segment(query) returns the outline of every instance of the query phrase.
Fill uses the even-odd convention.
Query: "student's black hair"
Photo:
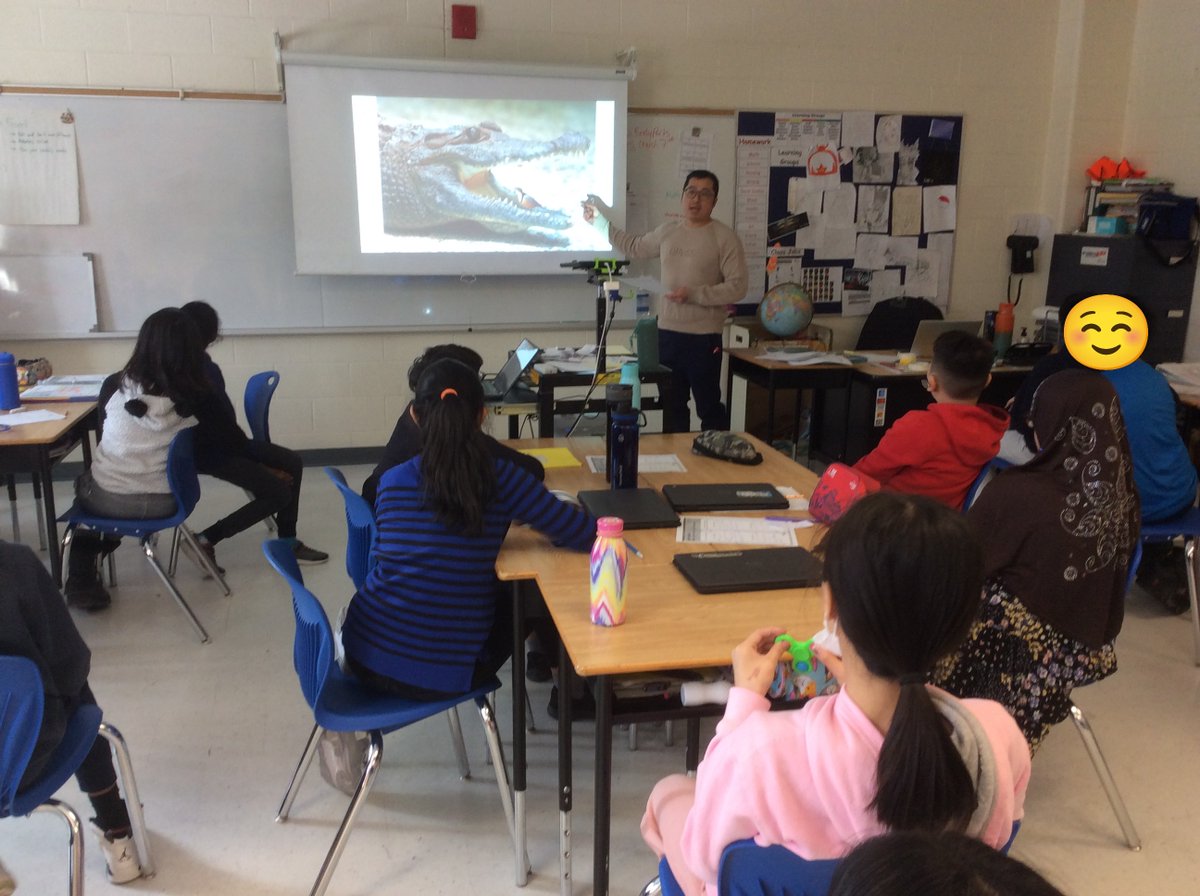
[[[994,357],[994,349],[986,340],[963,331],[954,330],[941,334],[934,342],[931,372],[937,376],[942,389],[950,398],[961,401],[977,400],[988,382]]]
[[[983,553],[962,515],[927,497],[882,491],[861,500],[831,527],[823,543],[824,576],[831,590],[839,623],[869,671],[875,676],[901,682],[899,700],[881,749],[876,769],[877,793],[872,805],[880,821],[890,829],[962,830],[978,805],[973,783],[923,682],[937,662],[961,644],[980,606],[983,577]]]
[[[470,535],[481,535],[485,509],[496,491],[496,472],[481,427],[484,395],[477,372],[466,364],[451,358],[444,358],[427,366],[417,382],[414,407],[422,437],[421,484],[425,500],[440,522],[448,528]]]
[[[203,366],[203,346],[193,320],[179,308],[169,307],[154,312],[142,324],[131,356],[122,371],[123,377],[136,383],[148,394],[169,397],[183,415],[191,415],[194,405],[209,389]]]
[[[414,359],[408,371],[408,382],[410,390],[416,395],[418,382],[427,367],[437,360],[450,358],[468,366],[478,375],[483,365],[483,358],[474,350],[468,347],[456,344],[441,344],[428,347],[421,355]]]
[[[833,875],[828,896],[1009,896],[1064,896],[1061,892],[1031,868],[978,840],[956,832],[894,832],[870,839],[857,846],[838,863]]]
[[[198,331],[203,347],[206,348],[217,340],[220,327],[220,321],[218,313],[211,305],[203,301],[196,300],[184,304],[181,309],[194,323]]]
[[[690,181],[695,180],[707,179],[712,182],[714,195],[714,202],[719,195],[719,180],[716,174],[706,169],[697,169],[689,172],[685,178],[683,189],[686,190]]]

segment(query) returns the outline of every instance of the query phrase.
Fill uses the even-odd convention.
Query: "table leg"
[[[612,721],[612,683],[610,675],[596,677],[595,790],[593,892],[596,896],[608,896],[611,809]]]
[[[49,446],[43,446],[38,455],[38,468],[34,475],[42,481],[42,499],[46,515],[45,523],[51,572],[56,585],[61,588],[63,584],[62,556],[57,527],[57,518],[54,501],[51,459],[49,455]]]
[[[538,418],[538,438],[550,438],[554,436],[554,388],[540,382],[537,394]]]
[[[515,881],[518,887],[524,887],[528,880],[528,867],[526,863],[527,843],[526,793],[527,789],[526,698],[524,637],[525,625],[525,604],[521,581],[514,581],[512,589],[513,603],[513,648],[512,661],[513,775],[512,779],[514,815]]]
[[[559,754],[558,758],[559,774],[560,863],[560,896],[571,896],[572,886],[571,830],[572,792],[572,722],[570,697],[573,686],[573,667],[566,648],[560,640],[558,694],[559,721],[558,725]]]

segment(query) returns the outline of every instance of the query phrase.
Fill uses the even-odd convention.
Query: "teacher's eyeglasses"
[[[683,190],[683,195],[690,199],[697,198],[705,200],[711,200],[715,199],[715,194],[712,190],[706,189],[698,189],[689,187]]]

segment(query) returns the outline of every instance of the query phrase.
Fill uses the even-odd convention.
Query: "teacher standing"
[[[613,226],[604,215],[609,211],[591,195],[583,204],[583,217],[604,233],[616,250],[630,259],[660,258],[663,293],[658,307],[659,358],[672,372],[670,404],[664,408],[664,431],[686,432],[691,429],[688,396],[690,390],[703,430],[728,430],[728,413],[721,399],[722,333],[728,306],[745,298],[748,277],[743,246],[732,229],[711,217],[720,190],[717,176],[708,170],[695,170],[686,175],[681,198],[682,220],[670,220],[647,234],[633,235]]]

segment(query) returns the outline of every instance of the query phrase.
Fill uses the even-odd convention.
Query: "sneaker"
[[[590,690],[585,689],[582,695],[572,698],[571,705],[572,722],[595,720],[596,705]],[[548,705],[547,712],[551,719],[558,721],[558,688],[556,684],[552,689]]]
[[[208,560],[217,570],[220,575],[224,576],[226,572],[224,568],[218,565],[215,556],[215,546],[206,540],[198,538],[196,541],[200,549]]]
[[[106,876],[111,884],[125,884],[142,876],[142,870],[135,843],[130,835],[115,837],[101,830],[93,820],[90,825],[96,836],[106,861]]]
[[[0,864],[0,896],[12,896],[16,888],[16,881],[1,862]]]
[[[92,612],[108,608],[112,601],[111,597],[100,580],[98,576],[89,579],[69,576],[64,588],[64,593],[68,606]]]
[[[298,565],[317,565],[322,564],[328,561],[329,555],[326,553],[310,547],[297,540],[293,549]]]

